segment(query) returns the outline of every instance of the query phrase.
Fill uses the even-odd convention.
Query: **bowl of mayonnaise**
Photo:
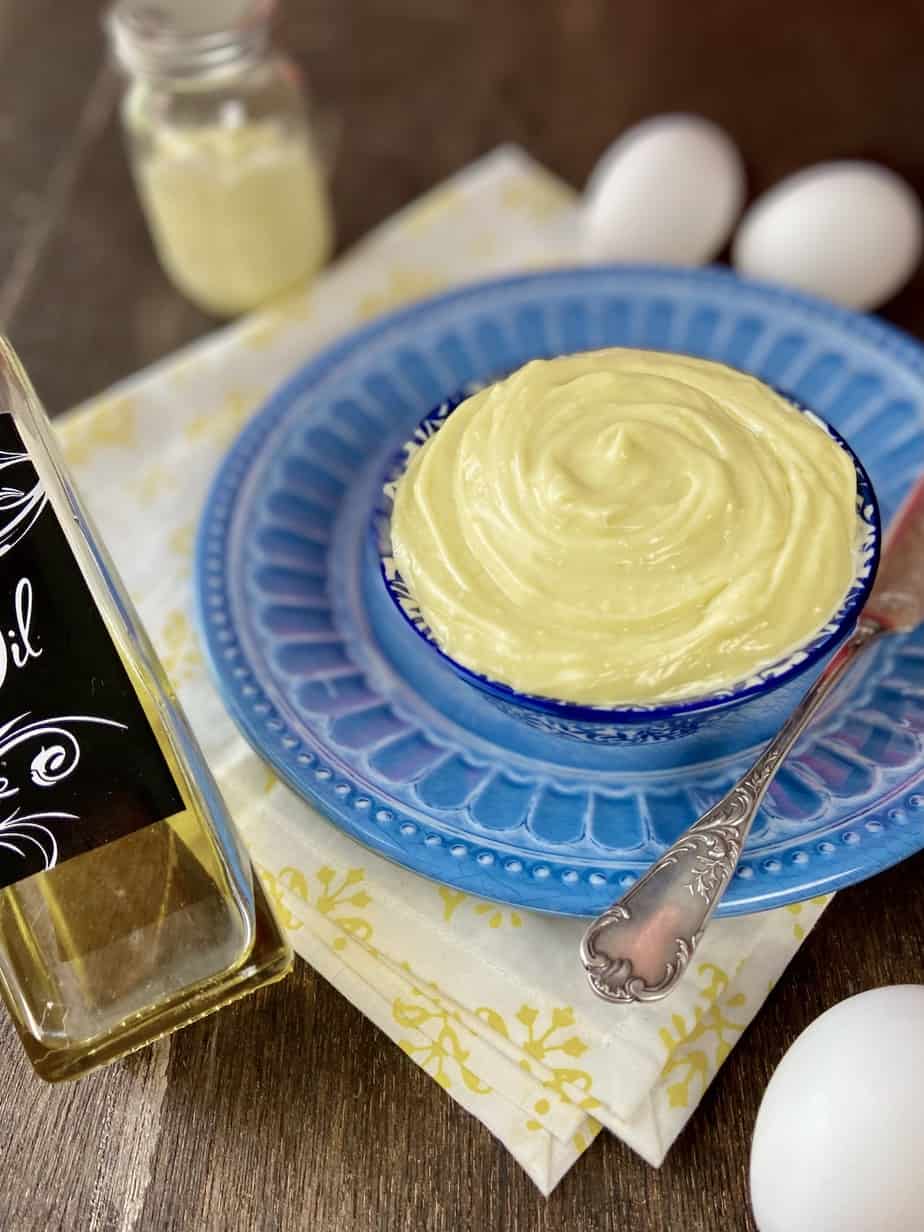
[[[880,549],[880,514],[869,477],[847,442],[818,416],[757,379],[722,364],[673,353],[611,348],[532,361],[495,383],[454,397],[431,411],[388,468],[371,524],[384,585],[400,614],[419,636],[421,653],[441,656],[451,670],[509,714],[541,730],[595,743],[648,742],[684,736],[740,707],[793,704],[855,626],[873,583]]]

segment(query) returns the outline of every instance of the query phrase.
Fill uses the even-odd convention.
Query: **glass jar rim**
[[[191,78],[246,64],[263,54],[268,44],[270,22],[276,7],[276,0],[226,0],[222,3],[206,0],[118,0],[107,12],[104,22],[116,60],[131,75],[173,79]]]

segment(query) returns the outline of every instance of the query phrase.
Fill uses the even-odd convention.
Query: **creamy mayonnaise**
[[[657,352],[611,349],[530,363],[511,376],[466,400],[413,456],[397,487],[392,522],[394,560],[441,646],[455,661],[521,691],[591,705],[641,703],[707,694],[742,679],[808,641],[837,610],[855,574],[859,529],[853,461],[819,425],[755,379],[713,362]]]
[[[332,238],[331,214],[323,170],[304,132],[289,130],[271,120],[256,120],[228,127],[216,125],[178,129],[151,126],[146,149],[136,163],[136,180],[160,259],[176,286],[207,311],[223,316],[251,310],[316,273],[329,254]]]

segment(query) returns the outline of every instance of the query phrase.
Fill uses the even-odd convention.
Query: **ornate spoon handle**
[[[703,934],[708,921],[734,873],[743,846],[762,799],[786,755],[827,696],[862,650],[888,629],[866,617],[803,698],[783,727],[735,786],[677,840],[624,897],[601,914],[588,928],[581,942],[581,958],[594,992],[607,1001],[625,1004],[658,1000],[666,996],[680,979]]]

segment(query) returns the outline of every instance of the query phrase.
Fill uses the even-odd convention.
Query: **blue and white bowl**
[[[879,563],[881,528],[878,504],[868,473],[846,441],[819,416],[784,393],[787,401],[815,419],[853,460],[857,479],[857,512],[864,529],[859,549],[857,573],[838,611],[812,639],[792,653],[731,686],[709,695],[660,704],[627,706],[615,708],[587,706],[524,693],[465,667],[444,652],[425,620],[393,557],[390,529],[394,490],[412,455],[441,428],[449,416],[478,386],[446,400],[426,415],[412,437],[392,459],[383,478],[380,499],[374,510],[371,525],[385,588],[401,614],[419,636],[422,652],[440,655],[456,675],[491,700],[499,709],[536,729],[595,744],[652,743],[688,735],[739,709],[742,718],[781,723],[855,626],[871,590]]]

